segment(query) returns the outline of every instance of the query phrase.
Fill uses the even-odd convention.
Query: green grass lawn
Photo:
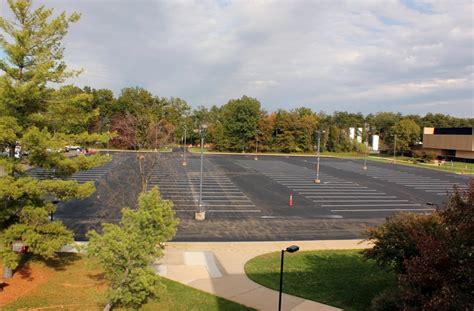
[[[414,163],[414,158],[410,157],[398,157],[397,155],[396,162],[398,164],[412,166],[444,171],[449,172],[455,173],[474,174],[474,163],[470,163],[455,161],[451,162],[447,161],[443,164],[439,165],[433,162],[431,163],[424,163],[420,162]],[[383,162],[388,163],[386,162],[393,163],[393,156],[383,155],[379,155],[377,156],[372,156],[368,159],[375,161]]]
[[[285,252],[284,279],[283,292],[311,300],[327,304],[347,310],[367,310],[373,297],[386,289],[396,286],[396,278],[394,274],[378,267],[372,262],[364,260],[358,250],[332,250],[330,251],[307,251],[290,254]],[[275,290],[279,290],[280,264],[281,252],[260,255],[246,263],[245,270],[249,278],[258,283]]]
[[[30,268],[40,270],[49,277],[46,282],[41,284],[30,292],[5,306],[1,307],[2,310],[16,310],[24,308],[47,308],[53,310],[63,309],[70,310],[102,310],[106,303],[105,294],[107,284],[100,269],[90,267],[87,260],[78,254],[62,254],[59,261],[53,263],[48,266],[40,262],[30,262]],[[141,310],[200,310],[204,311],[211,310],[254,310],[227,300],[181,284],[162,277],[162,281],[165,286],[159,301],[151,301],[143,306]],[[115,310],[125,310],[119,308]]]

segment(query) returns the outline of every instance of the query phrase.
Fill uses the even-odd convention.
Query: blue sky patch
[[[424,14],[432,14],[433,12],[433,8],[431,4],[420,1],[414,0],[400,0],[402,4],[406,6],[408,8]]]

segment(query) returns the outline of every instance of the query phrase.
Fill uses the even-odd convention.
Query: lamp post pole
[[[394,138],[394,152],[393,150],[394,154],[394,163],[396,163],[396,148],[397,140],[397,136],[395,133]]]
[[[187,134],[187,127],[185,124],[184,129],[184,138],[183,155],[183,161],[182,165],[185,166],[187,165],[186,158],[186,145],[187,141],[186,143],[187,136],[186,138]]]
[[[255,137],[256,137],[256,147],[255,158],[253,159],[258,160],[258,131]]]
[[[280,277],[279,295],[279,299],[278,310],[281,311],[282,294],[283,282],[283,274],[284,260],[284,256],[285,250],[281,250],[281,260]]]
[[[200,168],[200,179],[199,198],[199,212],[202,212],[202,189],[203,171],[203,152],[204,138],[203,131],[202,127],[200,132],[201,138],[201,149]]]
[[[321,130],[318,130],[318,134],[317,149],[317,157],[316,174],[316,179],[313,181],[317,184],[319,184],[321,182],[319,177],[320,163],[320,142]]]
[[[202,124],[199,129],[201,140],[201,152],[200,171],[200,175],[199,196],[199,211],[196,213],[195,218],[197,220],[204,220],[205,218],[205,212],[203,211],[202,200],[202,193],[203,173],[203,152],[204,142],[205,130],[208,126],[206,124]]]
[[[153,151],[157,152],[158,151],[157,146],[157,135],[158,125],[158,121],[155,126],[155,150]]]
[[[367,170],[367,158],[369,142],[368,143],[369,137],[369,136],[367,124],[365,124],[366,136],[365,146],[365,150],[364,163],[363,170]]]
[[[278,310],[281,311],[282,294],[283,284],[283,277],[284,259],[284,255],[285,251],[291,253],[297,252],[299,250],[299,246],[295,245],[291,245],[293,246],[290,246],[285,249],[281,250],[281,259],[280,278],[279,297]]]

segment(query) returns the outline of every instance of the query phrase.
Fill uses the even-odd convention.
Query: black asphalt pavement
[[[253,154],[239,155],[204,155],[201,209],[206,212],[206,220],[196,221],[193,214],[199,209],[200,185],[200,155],[186,153],[186,165],[183,165],[183,155],[181,149],[168,153],[145,153],[145,175],[148,182],[146,188],[158,186],[164,199],[172,199],[177,215],[181,221],[174,241],[242,241],[340,239],[361,238],[365,228],[382,223],[387,216],[403,211],[419,213],[428,213],[438,206],[442,207],[453,187],[465,188],[470,177],[414,167],[369,161],[364,171],[362,160],[320,158],[320,184],[313,183],[316,176],[316,157],[278,156],[266,156],[260,155],[256,161]],[[102,168],[80,173],[80,181],[94,180],[97,191],[87,199],[64,202],[59,205],[56,216],[75,232],[76,239],[83,240],[88,229],[100,229],[101,222],[117,222],[120,218],[120,209],[126,206],[133,208],[142,185],[136,153],[118,152],[113,154],[113,161]],[[293,205],[289,205],[291,194]]]

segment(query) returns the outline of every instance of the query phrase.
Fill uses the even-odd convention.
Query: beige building
[[[440,156],[461,158],[466,159],[474,159],[474,141],[473,128],[424,128],[423,137],[423,148],[425,152],[430,152]]]

